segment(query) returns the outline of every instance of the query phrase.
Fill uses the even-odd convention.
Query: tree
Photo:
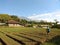
[[[20,19],[19,17],[18,19],[18,16],[13,15],[11,16],[12,20],[18,21],[19,23]]]
[[[56,18],[54,21],[55,21],[54,26],[53,24],[52,28],[60,28],[60,24],[58,24],[59,20],[58,22]]]
[[[10,15],[6,14],[0,14],[0,22],[6,22],[11,19]]]
[[[53,20],[55,21],[55,22],[54,26],[55,24],[56,26],[59,21],[56,20],[58,19]]]
[[[27,20],[23,19],[21,19],[20,22],[20,24],[24,26],[28,23]]]

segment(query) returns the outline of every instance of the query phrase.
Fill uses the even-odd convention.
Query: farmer
[[[47,34],[48,35],[50,31],[50,30],[49,26],[48,25],[46,30]]]

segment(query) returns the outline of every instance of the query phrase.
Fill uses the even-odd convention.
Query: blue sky
[[[54,12],[56,13],[56,12],[60,12],[60,0],[0,0],[0,12],[1,14],[11,14],[12,15],[24,16],[25,17],[31,18],[32,17],[32,20],[34,16],[38,16],[38,15],[41,17],[40,15],[43,14],[43,15],[49,13],[50,14],[50,13],[54,13]],[[44,16],[42,18],[44,19]],[[60,15],[59,13],[58,14]],[[35,19],[37,19],[35,18]],[[57,15],[57,14],[56,15]],[[33,17],[32,16],[33,16]],[[60,19],[60,18],[59,19]]]

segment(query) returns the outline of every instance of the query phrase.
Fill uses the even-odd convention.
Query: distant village
[[[15,15],[2,14],[0,14],[0,26],[4,26],[13,27],[29,27],[38,28],[36,27],[41,28],[47,28],[45,27],[50,26],[52,28],[60,28],[59,20],[58,22],[56,19],[54,21],[56,22],[49,22],[41,20],[38,22],[30,20],[22,19],[19,17]]]

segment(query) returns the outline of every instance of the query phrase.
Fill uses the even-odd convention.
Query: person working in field
[[[46,30],[47,34],[48,35],[50,31],[50,30],[49,26],[48,25]]]

